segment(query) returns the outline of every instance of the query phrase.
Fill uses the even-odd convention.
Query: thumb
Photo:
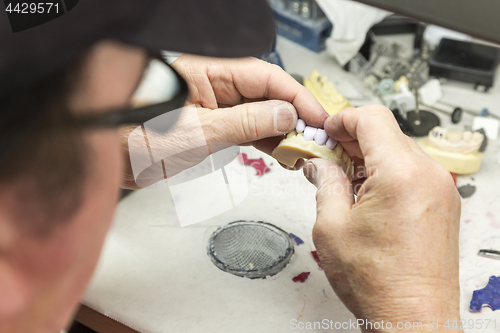
[[[230,108],[224,108],[206,111],[203,115],[206,121],[202,121],[203,131],[208,142],[226,142],[236,144],[240,144],[254,141],[269,137],[278,136],[291,132],[295,127],[298,118],[297,113],[293,105],[285,101],[273,100],[256,102],[240,104]]]
[[[303,169],[304,174],[309,181],[318,188],[316,193],[318,221],[323,220],[330,220],[336,216],[342,217],[347,215],[351,207],[354,203],[354,197],[352,187],[347,176],[341,168],[334,163],[321,159],[315,158],[307,161]]]

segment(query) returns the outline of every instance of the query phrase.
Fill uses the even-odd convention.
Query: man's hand
[[[301,85],[279,67],[255,58],[233,59],[220,59],[189,55],[183,55],[171,64],[186,79],[190,92],[190,96],[187,103],[196,105],[199,109],[198,113],[207,142],[224,142],[236,144],[252,144],[257,148],[269,154],[281,140],[283,136],[294,129],[298,116],[312,126],[321,127],[328,115],[310,91]]]
[[[196,109],[184,108],[180,120],[174,129],[163,135],[151,133],[147,136],[149,148],[158,156],[169,156],[162,161],[148,167],[139,175],[133,175],[131,157],[138,164],[149,165],[151,160],[147,150],[143,149],[144,139],[141,132],[137,135],[131,134],[134,128],[130,127],[121,129],[122,141],[127,153],[122,187],[134,189],[148,186],[178,173],[203,161],[208,155],[231,145],[251,145],[269,154],[287,134],[295,128],[298,116],[314,127],[322,127],[327,117],[327,113],[311,92],[297,82],[279,67],[255,58],[233,59],[221,59],[187,55],[183,55],[171,64],[187,81],[190,93],[187,105],[194,105]]]
[[[395,330],[397,322],[421,322],[425,331],[430,322],[438,320],[440,329],[447,332],[443,326],[449,318],[449,327],[459,318],[458,243],[460,208],[460,199],[449,172],[422,152],[415,142],[403,134],[390,111],[383,107],[374,105],[354,109],[350,108],[328,118],[324,125],[329,136],[341,142],[356,163],[354,186],[359,189],[356,203],[353,194],[353,189],[347,178],[337,165],[320,159],[309,160],[304,169],[306,176],[317,188],[317,220],[313,232],[313,239],[329,282],[341,300],[356,317],[374,322],[390,322]]]

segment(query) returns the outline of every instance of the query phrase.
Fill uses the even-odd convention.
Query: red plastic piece
[[[318,265],[321,270],[323,270],[323,266],[322,266],[321,262],[317,253],[317,251],[311,251],[311,253]]]
[[[240,153],[241,159],[244,165],[248,165],[254,167],[257,173],[256,174],[257,176],[261,176],[270,171],[272,170],[265,164],[263,158],[255,159],[249,159],[245,153]]]
[[[457,177],[455,173],[450,172],[451,175],[454,181],[455,187],[457,184]]]
[[[305,282],[308,278],[310,274],[310,272],[303,272],[293,278],[292,280],[295,282]]]

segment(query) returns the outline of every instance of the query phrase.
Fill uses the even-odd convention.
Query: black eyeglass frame
[[[73,124],[79,128],[105,127],[112,128],[128,125],[140,125],[156,117],[171,111],[184,107],[189,94],[187,83],[181,75],[171,66],[166,61],[159,53],[151,54],[150,59],[156,59],[162,62],[172,70],[176,77],[179,83],[179,88],[177,93],[171,100],[164,102],[145,106],[133,109],[129,108],[114,110],[110,112],[73,117]]]

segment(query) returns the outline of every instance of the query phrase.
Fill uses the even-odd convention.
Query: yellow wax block
[[[480,168],[483,156],[483,153],[478,152],[465,154],[452,152],[443,151],[438,149],[429,143],[429,139],[422,139],[418,141],[418,144],[430,157],[444,166],[451,172],[458,174],[469,174],[477,172]]]
[[[304,80],[304,85],[307,89],[311,91],[316,98],[325,109],[328,114],[331,115],[338,113],[343,110],[352,106],[348,100],[338,92],[338,91],[330,81],[328,81],[327,77],[319,74],[317,70],[313,70],[311,76]]]

